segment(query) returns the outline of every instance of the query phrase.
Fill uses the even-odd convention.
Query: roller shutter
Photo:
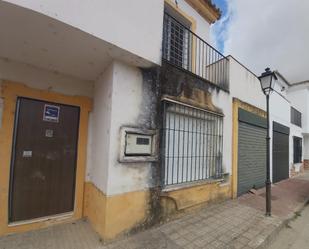
[[[238,149],[238,187],[237,189],[238,195],[244,194],[253,188],[260,188],[265,185],[266,173],[266,120],[256,115],[243,110],[239,109]]]
[[[289,178],[289,132],[290,132],[289,128],[278,123],[274,122],[273,123],[273,182],[275,183],[285,179]]]

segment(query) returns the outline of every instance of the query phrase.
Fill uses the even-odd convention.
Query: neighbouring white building
[[[302,136],[298,136],[304,140],[298,142],[303,146],[300,148],[302,151],[302,157],[305,168],[308,168],[309,152],[309,147],[308,124],[309,126],[308,117],[308,108],[307,104],[308,100],[308,81],[303,81],[305,82],[301,82],[290,84],[287,91],[287,98],[291,101],[292,105],[291,114],[291,118],[294,122],[293,123],[300,131],[301,126],[301,132]],[[297,160],[297,154],[294,159]]]
[[[0,168],[0,235],[36,229],[58,223],[72,221],[86,217],[98,233],[107,240],[133,229],[141,229],[179,211],[209,202],[236,197],[255,187],[263,187],[265,180],[266,144],[265,100],[258,77],[231,56],[225,56],[208,44],[210,27],[220,16],[220,12],[210,1],[194,0],[121,1],[99,0],[88,2],[77,0],[66,2],[58,0],[40,2],[32,0],[23,0],[0,1]],[[279,72],[275,91],[271,97],[272,174],[274,182],[280,181],[301,170],[303,159],[309,159],[308,144],[308,111],[305,104],[308,90],[307,84],[289,84]]]

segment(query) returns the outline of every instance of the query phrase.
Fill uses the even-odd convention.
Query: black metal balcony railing
[[[228,88],[228,59],[204,40],[174,18],[167,13],[164,13],[163,41],[162,48],[163,52],[162,56],[164,60],[174,65],[192,73],[212,83],[224,88]]]

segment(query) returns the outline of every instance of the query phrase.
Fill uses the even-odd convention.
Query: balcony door
[[[189,25],[185,25],[185,24],[168,13],[165,13],[164,22],[164,42],[167,44],[164,44],[165,51],[164,52],[164,57],[170,62],[175,65],[185,69],[190,70],[191,66],[190,57],[191,59],[191,53],[190,53],[192,46],[190,37],[192,37]]]

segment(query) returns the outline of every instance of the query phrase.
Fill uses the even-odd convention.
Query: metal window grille
[[[291,123],[296,125],[300,127],[302,127],[302,116],[301,112],[300,112],[294,108],[292,106],[291,108]]]
[[[301,163],[302,159],[302,138],[294,136],[293,139],[294,154],[294,158],[293,162],[296,163]]]
[[[188,70],[190,67],[189,63],[190,51],[191,44],[190,42],[188,29],[180,23],[175,21],[171,18],[167,18],[165,21],[164,30],[164,34],[166,34],[165,44],[164,49],[165,47],[166,58],[173,64]]]
[[[228,86],[228,59],[218,51],[197,35],[188,28],[167,13],[165,13],[164,16],[163,37],[162,48],[162,59],[175,66],[179,67],[220,86]]]
[[[165,186],[192,182],[214,178],[218,178],[222,177],[222,160],[223,138],[223,116],[203,110],[165,100],[163,103],[164,116],[162,133],[163,137],[162,160],[162,185]]]

